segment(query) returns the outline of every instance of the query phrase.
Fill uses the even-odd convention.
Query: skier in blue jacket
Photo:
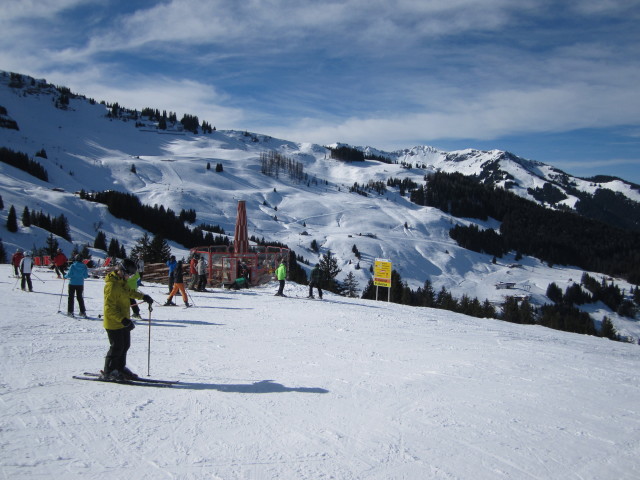
[[[75,255],[74,262],[63,277],[69,280],[68,293],[68,308],[67,315],[72,316],[74,315],[74,294],[76,297],[79,305],[80,315],[82,317],[86,317],[86,311],[83,297],[84,279],[88,277],[88,271],[87,266],[83,263],[80,255]]]
[[[166,263],[168,270],[169,294],[172,290],[174,285],[174,272],[176,268],[177,264],[176,257],[172,254],[170,258]]]

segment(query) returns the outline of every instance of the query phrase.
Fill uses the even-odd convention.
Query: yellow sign
[[[390,260],[384,259],[375,259],[374,268],[374,285],[384,287],[391,287],[391,282],[392,264]]]

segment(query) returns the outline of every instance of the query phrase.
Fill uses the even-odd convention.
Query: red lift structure
[[[238,204],[233,246],[208,246],[191,248],[191,254],[204,255],[207,261],[208,275],[208,283],[212,286],[229,286],[241,275],[243,270],[247,269],[250,285],[258,285],[270,281],[281,259],[288,263],[289,255],[289,249],[281,247],[263,246],[250,246],[248,236],[246,204],[242,199]]]

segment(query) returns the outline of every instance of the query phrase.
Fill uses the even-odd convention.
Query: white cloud
[[[403,145],[440,140],[466,139],[490,140],[509,135],[564,131],[637,123],[640,107],[640,92],[633,88],[625,90],[576,83],[559,86],[526,90],[503,90],[482,93],[472,98],[460,99],[450,99],[439,104],[438,109],[423,113],[396,114],[363,118],[352,117],[338,122],[333,118],[323,121],[319,119],[307,119],[279,127],[264,125],[259,127],[275,136],[322,143],[344,141],[353,144],[366,144],[375,139],[376,145],[385,148],[396,148]],[[610,105],[619,105],[614,110]]]
[[[101,0],[4,0],[0,6],[0,25],[7,26],[13,22],[27,18],[38,18],[53,19],[62,12],[76,7],[99,2]]]
[[[288,0],[229,2],[225,0],[183,0],[140,2],[138,10],[124,16],[108,9],[116,4],[85,0],[11,0],[0,7],[0,23],[9,29],[0,32],[0,68],[31,74],[95,98],[116,101],[129,108],[151,107],[193,114],[223,128],[246,128],[288,138],[325,143],[339,140],[357,144],[399,145],[438,139],[467,138],[486,140],[517,133],[557,131],[638,123],[640,96],[636,85],[640,72],[634,39],[610,43],[602,25],[598,35],[576,36],[576,30],[553,30],[544,22],[557,12],[548,0],[430,0],[346,0],[325,2]],[[594,2],[589,0],[569,7],[572,14],[597,17],[598,5],[606,5],[607,16],[630,11],[623,1]],[[94,2],[100,22],[84,30],[76,28],[78,20],[69,15],[75,7]],[[520,34],[521,22],[528,22],[529,28]]]

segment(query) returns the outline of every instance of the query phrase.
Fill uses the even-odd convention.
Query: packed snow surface
[[[143,307],[143,319],[134,331],[127,364],[141,375],[181,381],[173,388],[142,387],[75,380],[72,375],[101,369],[108,344],[101,320],[103,279],[88,279],[85,294],[90,320],[77,320],[56,312],[66,310],[66,285],[49,270],[36,269],[33,293],[22,292],[8,265],[0,265],[1,353],[0,466],[3,478],[121,479],[325,479],[640,479],[640,350],[636,345],[488,319],[477,319],[445,311],[326,295],[323,301],[306,299],[306,287],[287,283],[286,298],[274,297],[275,283],[249,290],[191,293],[193,308],[157,306],[150,313]],[[141,290],[163,304],[168,291],[165,285],[144,285]]]

